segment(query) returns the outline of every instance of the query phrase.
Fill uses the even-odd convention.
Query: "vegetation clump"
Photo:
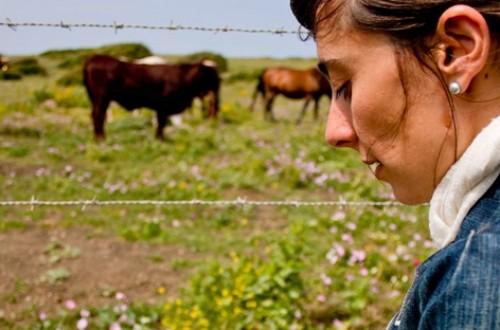
[[[25,76],[35,76],[33,75],[46,76],[48,71],[41,65],[36,57],[22,57],[24,58],[15,59],[11,61],[8,65],[8,69],[2,71],[0,75],[0,79],[5,80],[18,80]]]
[[[227,71],[228,71],[228,64],[227,59],[223,56],[219,54],[211,52],[203,51],[205,52],[199,52],[188,55],[182,58],[183,63],[184,62],[199,62],[205,60],[209,60],[215,62],[219,72],[223,73]]]

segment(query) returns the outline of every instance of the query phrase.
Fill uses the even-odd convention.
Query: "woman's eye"
[[[349,83],[346,82],[339,88],[335,90],[335,99],[337,99],[338,100],[340,98],[346,99],[350,96],[349,87]]]

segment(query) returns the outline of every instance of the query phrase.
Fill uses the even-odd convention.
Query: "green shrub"
[[[252,81],[250,82],[257,81],[257,80],[263,71],[259,69],[258,70],[248,71],[242,71],[231,73],[225,81],[227,83],[232,83],[240,81]]]
[[[14,72],[7,71],[5,72],[0,72],[0,80],[18,80],[22,79],[22,75],[18,73]]]
[[[0,78],[3,80],[18,80],[27,75],[36,75],[47,76],[47,70],[41,66],[36,58],[32,57],[28,57],[12,61],[9,66],[9,70],[1,73]]]
[[[33,93],[33,99],[36,104],[38,104],[42,103],[47,100],[54,98],[54,93],[51,92],[46,89],[48,88],[43,88],[41,89],[35,90]]]
[[[47,72],[39,63],[37,59],[32,57],[28,57],[17,61],[12,62],[11,69],[11,70],[15,72],[19,72],[22,75],[43,75],[43,76],[47,74]]]
[[[136,59],[146,57],[152,55],[151,51],[145,46],[139,43],[119,43],[121,44],[106,45],[96,49],[95,52],[100,54],[104,54],[116,57],[126,57],[132,59]]]
[[[92,49],[64,49],[60,50],[49,50],[40,54],[40,56],[53,59],[71,59],[82,55],[83,54],[87,54],[92,51],[90,50]]]
[[[84,53],[76,54],[73,56],[66,58],[65,58],[59,63],[58,68],[65,69],[73,69],[77,68],[81,70],[85,61],[85,60],[93,53],[89,51]]]
[[[209,60],[214,61],[217,65],[218,71],[222,73],[222,72],[226,72],[228,69],[228,63],[225,57],[222,56],[222,55],[210,52],[199,52],[188,55],[181,59],[181,61],[186,62],[197,62],[205,60]]]
[[[82,85],[83,83],[83,76],[81,68],[78,68],[78,70],[72,70],[68,72],[59,78],[56,82],[58,85],[66,87]]]

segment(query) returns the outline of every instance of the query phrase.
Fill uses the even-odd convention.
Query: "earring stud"
[[[460,94],[462,90],[460,84],[458,82],[454,81],[449,84],[448,88],[451,94],[456,95]]]

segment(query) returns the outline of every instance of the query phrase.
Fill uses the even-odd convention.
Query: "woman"
[[[406,204],[430,203],[430,231],[440,250],[419,267],[413,284],[399,312],[390,322],[388,329],[500,329],[500,16],[500,1],[494,0],[291,0],[291,8],[301,25],[308,29],[316,43],[320,69],[330,81],[333,92],[325,133],[326,140],[334,147],[349,147],[358,151],[363,162],[371,166],[377,178],[390,184],[397,199]]]

